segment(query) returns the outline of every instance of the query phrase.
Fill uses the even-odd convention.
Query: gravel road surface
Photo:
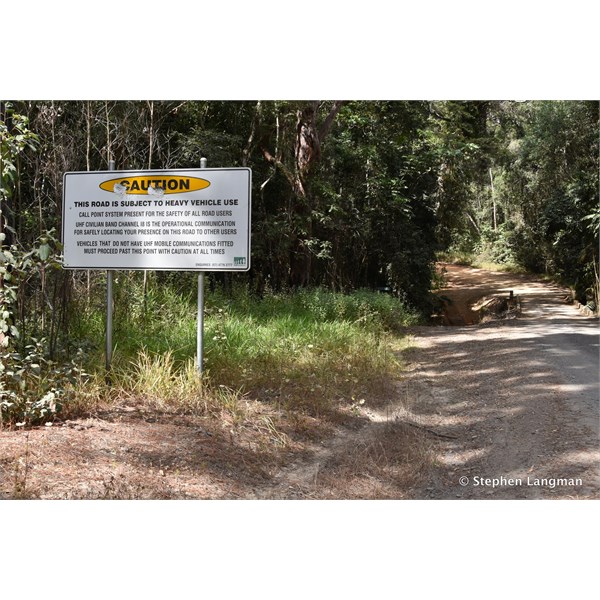
[[[471,498],[525,499],[558,498],[588,499],[600,497],[599,334],[597,318],[583,316],[574,305],[566,303],[567,290],[525,276],[446,265],[448,285],[441,293],[451,301],[453,322],[471,323],[476,321],[472,308],[479,298],[494,295],[507,296],[511,290],[520,297],[522,310],[518,317],[467,325],[414,328],[417,348],[409,353],[410,372],[405,381],[411,419],[435,433],[435,466],[431,475],[414,494],[419,498],[452,499]]]

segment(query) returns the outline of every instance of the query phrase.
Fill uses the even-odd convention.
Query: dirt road
[[[448,287],[440,292],[452,301],[448,321],[460,326],[422,327],[413,329],[417,347],[409,353],[410,371],[404,382],[410,418],[437,434],[434,470],[414,493],[416,498],[456,499],[461,498],[600,498],[599,389],[598,319],[581,315],[574,306],[565,303],[566,290],[524,276],[446,265]],[[510,290],[521,298],[521,314],[517,318],[470,325],[477,320],[471,306],[482,296],[508,295]]]

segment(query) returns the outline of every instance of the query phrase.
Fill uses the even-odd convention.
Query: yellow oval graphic
[[[157,175],[131,176],[125,176],[109,180],[102,182],[99,186],[102,190],[119,194],[136,195],[152,195],[161,196],[165,194],[185,193],[200,190],[210,186],[210,182],[201,178],[186,176],[178,176],[155,174]]]

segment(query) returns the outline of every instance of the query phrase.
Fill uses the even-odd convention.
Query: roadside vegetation
[[[488,256],[461,251],[447,251],[445,252],[440,252],[437,257],[439,262],[459,265],[482,269],[490,271],[498,271],[516,273],[528,273],[529,271],[522,266],[512,262],[497,262],[490,260]]]
[[[418,321],[420,316],[391,295],[363,290],[350,294],[335,293],[319,288],[288,293],[266,292],[262,298],[252,296],[242,285],[226,293],[219,289],[207,294],[205,316],[204,373],[200,377],[196,365],[196,295],[179,291],[152,278],[145,291],[141,273],[120,273],[116,281],[113,362],[109,378],[105,377],[103,309],[95,303],[88,303],[83,293],[70,328],[68,348],[59,349],[59,354],[71,354],[70,367],[59,382],[52,379],[56,363],[39,358],[37,363],[25,365],[18,377],[10,370],[15,386],[11,402],[3,402],[2,424],[23,426],[60,418],[77,418],[120,402],[162,412],[218,416],[225,410],[233,419],[245,419],[248,401],[261,401],[284,413],[297,412],[335,421],[339,411],[344,413],[364,404],[383,404],[400,370],[396,352],[407,344],[402,328]],[[46,399],[42,406],[37,399],[40,395]]]

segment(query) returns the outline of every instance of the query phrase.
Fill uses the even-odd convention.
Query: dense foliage
[[[440,207],[445,214],[438,213],[438,226],[445,248],[476,253],[493,262],[514,264],[535,272],[554,276],[573,288],[577,300],[597,303],[598,292],[599,156],[599,102],[540,101],[536,102],[509,102],[461,103],[459,109],[466,112],[469,104],[476,104],[483,114],[478,124],[451,136],[457,146],[455,160],[445,169]],[[450,102],[438,109],[445,112],[442,130],[446,137],[448,128],[456,123]]]

